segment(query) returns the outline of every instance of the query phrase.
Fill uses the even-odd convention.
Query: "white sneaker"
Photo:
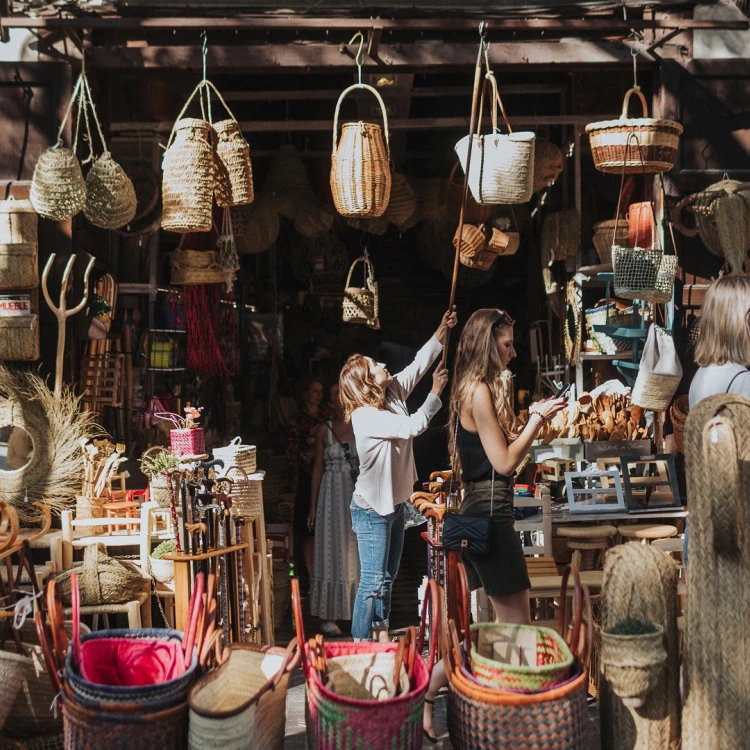
[[[322,621],[321,630],[324,635],[335,636],[341,635],[341,632],[335,621],[330,620]]]

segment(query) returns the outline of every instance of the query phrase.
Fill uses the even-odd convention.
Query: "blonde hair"
[[[339,397],[344,409],[344,420],[349,423],[353,411],[362,406],[372,406],[379,409],[383,408],[385,400],[385,389],[378,385],[370,373],[369,358],[359,354],[353,354],[348,358],[341,371],[339,378]]]
[[[707,291],[701,308],[700,327],[698,339],[695,349],[695,362],[700,366],[720,365],[730,362],[750,366],[750,335],[747,318],[750,307],[750,276],[726,275],[714,281]]]
[[[496,331],[500,328],[512,328],[514,322],[507,313],[498,309],[479,309],[468,319],[461,334],[455,357],[450,397],[448,428],[449,432],[449,449],[452,453],[454,436],[462,405],[467,397],[472,396],[477,385],[485,383],[489,388],[499,425],[507,441],[511,442],[518,437],[517,421],[508,392],[508,371],[502,366],[495,339]],[[455,471],[460,471],[460,461],[457,453]]]

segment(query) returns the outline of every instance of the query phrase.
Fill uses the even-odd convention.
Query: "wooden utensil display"
[[[89,282],[90,274],[95,262],[95,258],[91,257],[84,273],[84,288],[81,301],[69,310],[67,304],[67,295],[68,285],[76,256],[72,255],[67,262],[62,278],[58,305],[53,304],[48,289],[48,277],[57,254],[51,253],[42,274],[42,289],[45,300],[57,319],[58,323],[58,339],[57,344],[54,393],[57,398],[61,394],[67,318],[76,314],[82,310],[88,302]]]

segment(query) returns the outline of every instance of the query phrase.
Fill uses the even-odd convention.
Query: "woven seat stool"
[[[567,546],[573,553],[571,562],[581,571],[602,569],[605,554],[617,532],[617,528],[610,525],[603,524],[595,526],[576,525],[555,527],[558,535],[567,538]]]
[[[103,614],[105,628],[109,628],[108,614],[126,614],[128,619],[128,628],[134,629],[145,628],[150,628],[152,624],[151,620],[150,593],[145,590],[135,595],[133,600],[126,602],[84,606],[80,607],[80,615],[91,615],[95,616],[94,631],[98,623],[98,616]],[[63,611],[66,618],[72,614],[72,608],[65,607]]]
[[[653,540],[667,539],[676,536],[678,532],[676,527],[666,524],[633,524],[619,526],[616,531],[623,539],[630,540],[640,540],[644,543],[650,544]]]

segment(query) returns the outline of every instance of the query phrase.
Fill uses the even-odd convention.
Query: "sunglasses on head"
[[[493,332],[497,328],[503,326],[513,326],[515,322],[507,312],[500,311],[499,317],[493,322],[492,327]]]

